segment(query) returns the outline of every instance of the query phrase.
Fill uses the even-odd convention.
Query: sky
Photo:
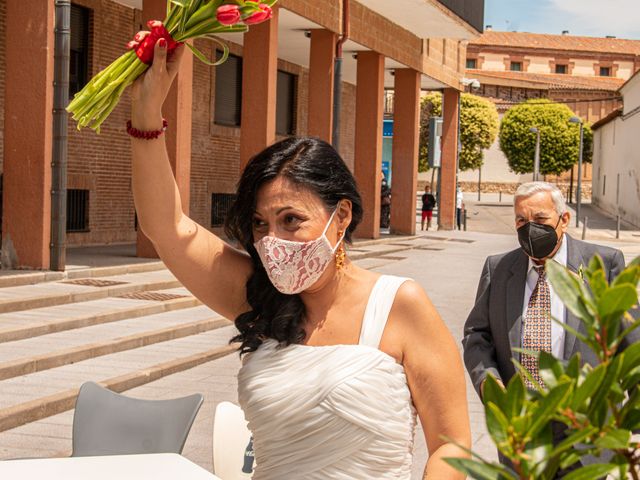
[[[572,35],[595,36],[604,37],[608,35],[624,38],[640,40],[640,0],[485,0],[485,25],[492,25],[494,30],[560,34],[567,29]]]

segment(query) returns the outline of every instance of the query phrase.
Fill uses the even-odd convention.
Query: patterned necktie
[[[522,343],[522,348],[526,350],[551,352],[551,302],[549,285],[546,280],[546,275],[543,266],[534,267],[538,274],[538,280],[530,298],[524,320]],[[522,364],[535,380],[542,385],[543,383],[539,373],[538,359],[530,355],[522,354]],[[534,385],[527,379],[525,379],[526,387],[533,389]]]

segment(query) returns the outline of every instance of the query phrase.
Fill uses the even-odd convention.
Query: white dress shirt
[[[529,258],[524,297],[524,303],[522,317],[523,321],[527,311],[529,301],[538,280],[538,274],[534,268],[536,265],[531,258]],[[564,352],[564,346],[565,332],[564,328],[556,322],[552,320],[551,328],[552,348],[552,354],[555,358],[562,359]],[[549,281],[551,304],[551,316],[564,324],[565,318],[566,309],[562,301],[554,291]],[[561,265],[566,267],[567,263],[567,243],[563,234],[560,246],[555,255],[546,261],[555,261]]]

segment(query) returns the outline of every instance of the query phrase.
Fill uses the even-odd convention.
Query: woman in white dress
[[[157,42],[153,67],[134,84],[132,113],[133,191],[140,228],[151,240],[163,261],[179,280],[205,304],[236,323],[244,363],[238,377],[239,399],[253,435],[256,458],[255,479],[410,479],[414,428],[418,414],[430,453],[424,475],[432,480],[465,478],[442,460],[447,457],[467,455],[455,445],[471,446],[463,369],[457,347],[445,325],[422,288],[409,279],[378,274],[358,267],[345,256],[344,247],[362,217],[361,200],[351,173],[332,147],[321,140],[305,138],[283,140],[255,156],[243,171],[234,205],[228,215],[226,230],[245,250],[236,250],[184,214],[167,153],[162,128],[161,107],[178,68],[183,48],[167,62],[165,48]]]

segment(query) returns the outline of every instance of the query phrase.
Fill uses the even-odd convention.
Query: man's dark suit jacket
[[[489,372],[506,385],[516,372],[511,358],[519,360],[519,353],[513,350],[521,347],[522,317],[528,258],[520,248],[507,253],[487,257],[479,283],[475,304],[465,323],[463,344],[464,348],[464,361],[474,386],[480,396],[481,385]],[[592,257],[597,253],[602,257],[609,282],[619,274],[625,267],[622,253],[615,249],[579,241],[565,234],[563,240],[567,242],[567,267],[577,273],[581,266],[587,267]],[[575,352],[580,352],[583,363],[597,364],[598,360],[594,353],[573,335],[565,330],[564,359],[569,359]],[[585,331],[582,322],[566,309],[565,323],[581,332]],[[631,343],[640,342],[640,329],[636,329],[631,335],[627,336],[622,348]]]

